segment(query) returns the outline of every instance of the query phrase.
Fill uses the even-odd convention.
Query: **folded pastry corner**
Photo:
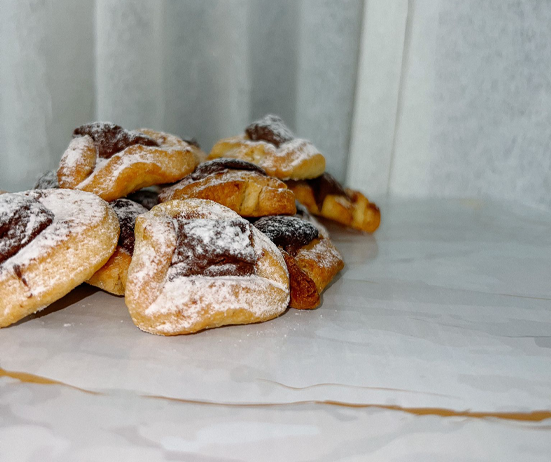
[[[47,306],[62,297],[91,276],[109,259],[115,249],[119,233],[119,225],[115,214],[108,204],[96,195],[81,191],[58,189],[47,189],[0,195],[0,327],[5,327]]]
[[[380,225],[381,215],[378,206],[367,199],[361,192],[343,187],[333,176],[326,172],[314,179],[297,181],[287,181],[288,188],[293,191],[297,200],[307,208],[310,213],[332,220],[351,228],[370,233],[374,232]]]
[[[49,170],[40,176],[37,181],[33,188],[34,189],[59,189],[59,184],[57,178],[57,174],[56,170]]]
[[[159,196],[161,202],[176,199],[186,199],[195,198],[212,200],[229,208],[244,217],[256,217],[275,214],[295,214],[295,196],[287,187],[284,182],[268,176],[262,168],[252,163],[238,159],[228,158],[218,158],[200,164],[195,171],[176,184],[162,190]]]
[[[142,330],[159,335],[187,334],[225,325],[262,322],[278,316],[286,310],[289,298],[289,280],[285,262],[274,244],[247,221],[228,208],[209,200],[174,200],[159,204],[136,220],[134,253],[128,273],[125,300],[134,323]]]
[[[251,162],[260,166],[271,176],[284,180],[292,179],[296,180],[314,178],[322,174],[325,170],[325,158],[310,141],[296,138],[291,131],[278,116],[268,115],[263,118],[252,123],[246,127],[244,134],[220,140],[214,145],[208,158],[211,159],[223,157],[235,158]]]
[[[114,211],[119,221],[120,231],[118,242],[115,251],[108,261],[85,282],[115,295],[124,295],[125,291],[128,270],[132,257],[135,242],[134,233],[135,221],[138,216],[148,211],[144,206],[125,198],[112,201],[110,205]]]
[[[290,299],[289,306],[298,309],[312,309],[318,307],[321,301],[321,294],[325,288],[344,266],[344,261],[324,229],[318,229],[313,223],[295,216],[273,216],[260,218],[253,224],[259,229],[280,249],[288,268],[290,281]]]
[[[196,152],[198,148],[173,135],[148,129],[141,129],[137,131],[129,131],[115,124],[104,122],[97,122],[79,126],[74,130],[73,138],[61,159],[57,174],[60,188],[77,189],[94,193],[107,201],[118,199],[147,186],[175,182],[193,171],[198,162]]]

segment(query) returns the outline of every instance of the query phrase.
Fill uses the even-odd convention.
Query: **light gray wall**
[[[474,0],[458,2],[442,0],[438,2],[416,2],[413,9],[408,63],[404,70],[402,111],[390,184],[390,193],[404,195],[472,196],[487,195],[551,208],[551,2],[530,0],[496,0],[481,2]]]
[[[383,7],[384,0],[367,0],[353,131],[354,135],[348,174],[349,183],[377,194],[412,197],[493,197],[551,209],[551,2],[543,0],[488,0],[484,1],[422,0],[397,1],[392,8]]]
[[[0,52],[1,150],[0,189],[17,190],[29,188],[43,171],[55,166],[69,141],[73,128],[86,121],[109,120],[130,128],[148,127],[162,129],[183,136],[195,136],[207,150],[220,138],[240,133],[251,120],[269,112],[280,113],[299,136],[312,138],[326,155],[330,169],[342,179],[345,175],[355,88],[357,54],[361,27],[362,0],[271,1],[260,0],[87,0],[80,2],[65,0],[22,1],[0,0],[1,11]]]
[[[34,182],[37,174],[57,165],[60,155],[66,147],[73,128],[95,117],[94,83],[95,79],[93,15],[93,2],[88,0],[76,2],[69,0],[28,1],[0,0],[0,188],[13,191],[29,188]]]
[[[19,190],[30,187],[39,174],[57,164],[75,126],[90,120],[110,120],[131,128],[147,126],[198,138],[207,151],[217,139],[239,133],[249,121],[267,112],[280,113],[298,135],[311,139],[327,157],[328,170],[374,197],[389,194],[397,196],[496,197],[551,209],[551,0],[468,0],[461,2],[450,0],[297,0],[87,0],[76,2],[66,0],[0,1],[0,189]]]

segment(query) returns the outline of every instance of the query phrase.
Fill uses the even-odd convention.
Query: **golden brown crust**
[[[116,250],[106,263],[95,273],[86,282],[91,285],[99,288],[114,295],[123,296],[125,291],[128,270],[132,258],[128,252],[119,246],[117,246]]]
[[[278,147],[265,141],[251,141],[247,135],[239,135],[218,141],[211,150],[208,159],[213,159],[223,157],[236,158],[250,162],[260,166],[271,176],[284,180],[290,179],[294,180],[316,178],[325,171],[325,158],[308,140],[296,139],[282,144]]]
[[[370,202],[361,192],[346,188],[347,196],[328,194],[324,200],[320,211],[315,199],[314,192],[309,184],[305,181],[288,181],[287,186],[292,190],[295,195],[296,199],[306,207],[310,213],[335,221],[349,227],[362,231],[372,233],[380,226],[380,211],[376,204]]]
[[[6,194],[7,192],[8,191],[0,190],[0,194]]]
[[[107,201],[112,201],[145,187],[158,184],[175,182],[193,171],[201,156],[200,149],[173,135],[148,129],[138,130],[158,142],[160,146],[145,146],[137,144],[129,147],[107,159],[99,159],[96,150],[93,139],[89,136],[81,136],[73,139],[61,160],[57,175],[60,188],[78,189],[94,193]]]
[[[351,226],[353,228],[372,233],[379,227],[381,219],[380,210],[376,204],[369,201],[363,194],[358,191],[347,188],[346,191],[352,202],[353,206],[353,216]]]
[[[340,254],[328,238],[319,238],[314,240],[307,245],[299,249],[295,256],[290,256],[283,251],[285,259],[290,275],[291,298],[289,306],[298,309],[312,309],[317,307],[321,301],[320,296],[324,289],[344,266],[344,262]],[[311,292],[314,287],[317,297]]]
[[[276,244],[284,257],[290,277],[290,307],[300,309],[312,309],[317,307],[321,301],[320,295],[326,286],[343,267],[344,263],[341,256],[330,240],[327,232],[303,207],[299,206],[299,213],[293,217],[285,216],[270,216],[255,221],[255,226]]]
[[[196,199],[183,200],[176,200],[163,203],[137,218],[135,232],[136,240],[134,252],[128,275],[125,300],[134,323],[144,331],[160,335],[174,335],[194,333],[204,329],[231,324],[242,324],[266,321],[280,315],[287,307],[289,296],[289,281],[286,266],[280,253],[267,237],[252,227],[253,247],[257,257],[254,276],[232,277],[179,276],[169,280],[168,275],[177,241],[174,218],[183,214],[191,219],[233,219],[238,216],[235,212],[212,201]]]
[[[289,306],[296,309],[314,309],[319,305],[321,300],[319,292],[313,279],[306,274],[298,265],[295,259],[284,250],[280,249],[285,260],[289,274],[290,284],[290,297]]]
[[[320,294],[336,275],[339,272],[344,268],[344,261],[330,239],[325,238],[316,239],[306,246],[298,250],[295,259],[298,265],[314,282]]]
[[[229,208],[242,216],[249,217],[259,217],[268,215],[291,214],[296,213],[295,198],[293,194],[282,181],[253,172],[238,170],[227,170],[229,171],[215,173],[196,181],[186,183],[185,181],[163,190],[159,196],[161,202],[177,199],[188,199],[192,198],[212,200]]]
[[[90,284],[115,295],[124,295],[128,270],[132,256],[134,244],[134,227],[136,217],[141,214],[147,213],[148,209],[134,201],[124,198],[113,201],[110,204],[118,217],[120,228],[120,232],[118,244],[116,250],[106,264],[102,267],[86,282]]]
[[[107,203],[94,195],[79,191],[53,189],[40,191],[30,191],[22,193],[38,200],[55,215],[54,222],[15,255],[0,264],[0,327],[5,327],[47,306],[65,295],[86,280],[110,258],[117,244],[119,229],[118,219]]]

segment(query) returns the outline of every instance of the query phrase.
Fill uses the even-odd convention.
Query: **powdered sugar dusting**
[[[137,216],[148,212],[148,210],[142,205],[134,201],[124,198],[120,198],[122,199],[117,199],[111,203],[111,205],[116,214],[119,219],[119,222],[126,221],[130,221],[134,222]]]
[[[84,188],[95,179],[98,174],[104,175],[107,172],[105,168],[107,164],[113,166],[104,179],[105,184],[111,184],[127,169],[138,163],[142,163],[152,165],[157,165],[160,169],[164,169],[162,163],[159,162],[158,148],[142,147],[140,151],[134,151],[131,156],[126,155],[126,150],[114,155],[109,159],[97,159],[95,171],[78,186],[80,189]],[[178,148],[168,148],[165,151],[170,154]]]
[[[287,278],[288,277],[287,266],[283,257],[280,251],[270,239],[257,229],[253,227],[253,238],[255,250],[261,255],[268,253],[272,255],[277,262],[278,265],[285,270]],[[259,259],[257,266],[257,274],[261,274],[271,280],[276,281],[280,284],[284,284],[284,282],[279,275],[278,268],[266,259]]]
[[[57,170],[51,170],[44,173],[37,181],[33,189],[54,189],[59,188],[59,185],[57,177]]]
[[[193,237],[196,242],[195,252],[202,254],[218,254],[231,253],[239,256],[243,258],[252,258],[254,254],[250,241],[250,229],[246,221],[242,220],[247,226],[243,229],[233,226],[232,223],[220,220],[204,219],[195,219],[187,222],[185,226],[185,232],[188,236]]]
[[[159,146],[157,141],[141,132],[137,131],[129,131],[118,125],[108,122],[94,122],[77,127],[73,133],[73,137],[84,136],[90,136],[93,140],[99,157],[108,159],[116,153],[121,151],[133,145],[155,146]]]
[[[224,156],[246,159],[257,164],[266,170],[269,175],[274,175],[278,170],[282,173],[276,176],[281,179],[286,180],[291,178],[294,170],[298,168],[313,157],[321,155],[318,149],[309,141],[304,139],[296,138],[282,144],[278,147],[265,141],[257,141],[251,140],[243,136],[238,136],[226,141]]]
[[[292,255],[296,249],[306,245],[319,236],[319,231],[314,225],[297,217],[285,216],[267,216],[260,219],[253,224],[271,239],[276,245],[283,247],[286,251]]]
[[[256,276],[242,277],[220,277],[212,278],[201,276],[192,276],[166,282],[161,294],[145,312],[150,316],[160,314],[167,315],[164,322],[155,328],[163,333],[171,333],[188,329],[199,322],[202,318],[218,313],[224,313],[229,317],[232,311],[243,310],[250,312],[258,319],[265,319],[277,316],[285,309],[286,303],[274,303],[273,292],[274,287],[284,291],[286,287],[268,279]]]
[[[185,203],[185,209],[191,214],[193,213],[197,215],[196,218],[210,218],[214,219],[227,218],[231,219],[234,218],[242,219],[236,212],[216,202],[209,200],[192,198],[184,201],[176,201],[172,202],[175,208],[179,207],[179,204]],[[170,204],[163,204],[164,206],[168,206]]]
[[[338,251],[330,241],[325,239],[322,239],[319,244],[300,249],[297,253],[296,258],[299,259],[307,259],[315,262],[319,267],[330,268],[334,266],[336,261],[342,261],[342,257]]]
[[[268,142],[278,147],[282,144],[292,140],[294,136],[290,129],[286,126],[281,118],[272,114],[268,114],[263,118],[253,123],[246,127],[245,131],[247,135],[251,140],[260,141],[260,140]]]
[[[120,232],[118,245],[132,255],[134,248],[134,235],[135,221],[138,216],[142,214],[147,213],[147,209],[141,205],[128,199],[121,198],[110,203],[118,218],[120,227]]]
[[[275,151],[276,156],[288,158],[286,161],[290,169],[295,168],[306,160],[320,153],[318,149],[309,141],[304,139],[296,138],[286,143],[282,144],[280,148]]]
[[[174,185],[164,188],[159,195],[159,200],[164,201],[169,200],[182,190],[192,183],[196,184],[200,190],[204,188],[209,188],[232,182],[245,182],[250,180],[251,176],[257,176],[261,174],[255,172],[243,170],[225,170],[227,171],[214,173],[196,181],[189,175]]]
[[[106,122],[98,122],[77,127],[74,136],[60,163],[60,170],[63,174],[62,185],[94,192],[102,197],[115,198],[109,191],[112,185],[116,185],[122,175],[130,168],[138,164],[143,171],[143,177],[134,178],[138,181],[137,187],[146,186],[154,180],[150,176],[168,175],[167,181],[181,177],[180,172],[187,173],[194,162],[193,147],[179,138],[169,134],[146,129],[138,131],[128,131],[116,125]]]
[[[70,143],[61,160],[60,164],[64,166],[67,170],[67,175],[71,175],[71,172],[84,165],[86,160],[83,157],[83,152],[93,146],[93,139],[89,136],[83,136],[81,137],[73,138]]]
[[[288,276],[283,258],[273,243],[259,231],[230,209],[211,201],[198,199],[190,199],[185,201],[171,201],[156,206],[147,214],[139,218],[139,227],[147,228],[148,240],[138,240],[130,272],[126,295],[132,303],[142,303],[145,315],[156,319],[154,331],[160,333],[175,334],[196,329],[205,319],[216,319],[216,325],[206,325],[212,327],[233,322],[243,322],[243,312],[250,313],[249,318],[253,321],[267,320],[280,314],[286,309],[289,297]],[[222,247],[250,258],[249,252],[254,252],[255,274],[211,276],[202,275],[180,276],[177,264],[166,269],[166,256],[171,254],[174,261],[179,222],[183,219],[192,226],[187,231],[198,239],[199,252],[213,252],[220,252]],[[237,220],[245,226],[235,230],[231,225],[220,234],[215,223],[225,220]],[[152,285],[151,280],[158,280],[151,287],[155,293],[146,301],[145,287]],[[268,252],[273,259],[265,258]],[[162,273],[162,281],[156,279]],[[215,313],[224,313],[220,317]]]
[[[0,197],[0,262],[2,262],[15,254],[30,242],[43,230],[53,222],[54,214],[37,201],[18,194],[7,194]]]
[[[49,190],[40,190],[28,191],[20,194],[38,201],[55,215],[50,226],[16,254],[0,265],[0,273],[5,272],[18,273],[30,263],[41,257],[47,256],[52,251],[72,234],[81,234],[91,226],[96,225],[103,220],[105,213],[105,201],[90,193],[74,190],[53,189]],[[47,279],[33,281],[31,295],[37,296],[51,287],[54,281]],[[67,249],[66,260],[72,264],[80,258],[78,249]],[[82,262],[82,265],[86,265],[90,262]],[[93,235],[88,239],[94,239]]]
[[[129,272],[129,282],[126,288],[130,285],[139,289],[146,286],[150,286],[152,280],[160,267],[162,267],[167,256],[172,254],[176,246],[176,233],[173,219],[165,215],[156,215],[154,210],[149,212],[142,217],[138,217],[136,221],[136,227],[141,219],[148,221],[146,225],[149,237],[149,240],[138,240],[135,247],[131,265]]]
[[[253,271],[256,260],[256,256],[251,243],[251,225],[246,221],[240,218],[235,218],[230,220],[198,219],[184,219],[176,218],[175,223],[178,236],[178,244],[172,259],[172,264],[177,266],[177,275],[183,274],[187,276],[195,274],[216,275],[225,275],[229,274],[240,275],[249,274]]]

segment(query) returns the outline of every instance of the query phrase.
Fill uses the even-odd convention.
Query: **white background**
[[[544,0],[489,0],[484,2],[441,0],[342,0],[338,2],[326,0],[204,0],[90,0],[75,2],[70,0],[0,1],[0,188],[14,191],[31,187],[39,173],[56,166],[75,126],[91,120],[111,120],[129,128],[146,126],[197,138],[207,151],[218,138],[239,133],[249,121],[270,111],[280,114],[298,135],[312,139],[328,159],[328,170],[374,198],[388,194],[396,196],[495,197],[551,209],[551,2]]]

